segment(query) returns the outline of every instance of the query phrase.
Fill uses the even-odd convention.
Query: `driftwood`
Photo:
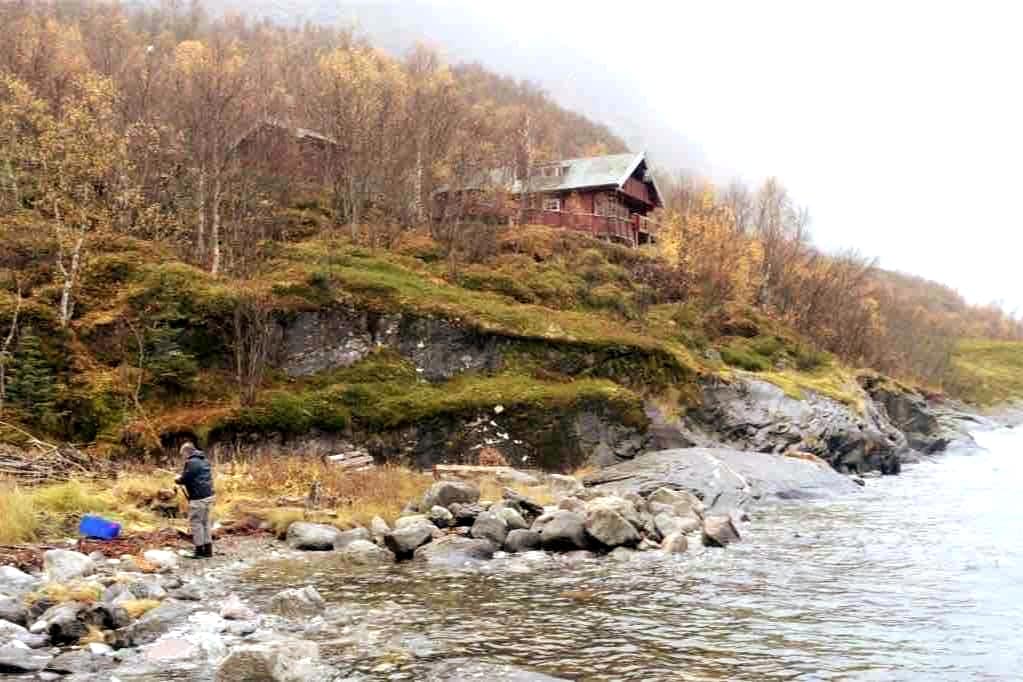
[[[359,450],[355,450],[350,452],[326,456],[323,460],[329,465],[350,471],[362,471],[372,468],[375,464],[373,457],[364,451]]]
[[[0,429],[13,430],[26,438],[26,445],[17,447],[0,443],[0,478],[8,478],[24,484],[34,484],[52,481],[66,480],[73,477],[89,476],[95,473],[88,458],[82,453],[73,448],[67,447],[63,448],[41,440],[29,433],[9,423],[0,421]]]

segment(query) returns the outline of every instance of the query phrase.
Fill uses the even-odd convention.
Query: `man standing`
[[[185,459],[183,473],[175,482],[185,487],[189,503],[189,518],[195,547],[194,558],[211,558],[213,554],[212,538],[210,529],[211,523],[211,511],[214,501],[213,477],[211,467],[204,453],[196,448],[191,442],[185,442],[180,449],[180,453]]]

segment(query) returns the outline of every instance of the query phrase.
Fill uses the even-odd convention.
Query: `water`
[[[570,679],[601,680],[996,680],[1019,679],[1023,671],[1023,459],[1023,429],[977,433],[984,450],[946,454],[907,469],[902,476],[870,480],[862,494],[822,503],[795,503],[757,510],[745,530],[745,541],[726,550],[696,550],[678,559],[643,555],[626,564],[604,560],[569,566],[555,559],[497,561],[476,572],[443,572],[412,565],[352,574],[323,559],[264,564],[242,589],[255,604],[289,584],[312,582],[332,604],[326,625],[309,627],[332,663],[370,679],[421,679],[438,659],[462,656],[510,664]]]

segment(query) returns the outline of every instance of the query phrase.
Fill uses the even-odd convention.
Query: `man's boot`
[[[195,545],[193,553],[191,555],[187,555],[187,558],[192,559],[200,559],[205,558],[205,545]]]
[[[204,556],[207,558],[213,558],[213,543],[209,543],[204,546]]]

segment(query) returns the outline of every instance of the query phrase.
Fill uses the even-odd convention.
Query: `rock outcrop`
[[[716,448],[689,448],[650,453],[600,471],[584,479],[585,486],[599,493],[635,493],[647,497],[661,488],[687,491],[699,497],[707,509],[729,511],[741,508],[752,502],[780,499],[818,498],[857,491],[858,487],[847,478],[824,464],[780,455]]]

